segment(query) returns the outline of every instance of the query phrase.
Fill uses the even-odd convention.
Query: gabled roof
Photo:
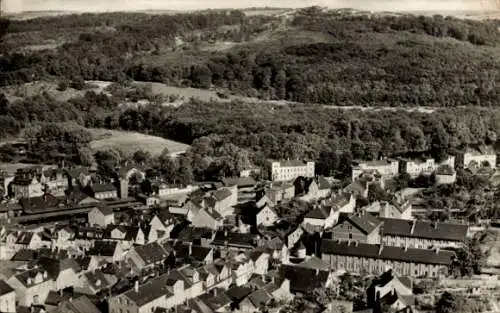
[[[296,291],[311,292],[317,288],[324,288],[330,275],[329,271],[313,269],[298,266],[290,265],[282,265],[280,269],[280,274],[282,276],[290,281],[290,289]]]
[[[257,289],[248,296],[249,301],[252,303],[255,308],[259,308],[263,305],[267,304],[272,298],[273,300],[273,296],[268,293],[265,289]]]
[[[217,288],[217,294],[211,293],[205,293],[197,297],[200,300],[210,308],[211,310],[215,312],[228,305],[231,303],[231,299],[229,297],[224,291],[225,290]]]
[[[318,187],[320,190],[327,189],[331,189],[332,187],[329,181],[323,176],[319,176],[317,179],[318,183]]]
[[[86,167],[77,167],[75,168],[67,169],[66,172],[69,177],[73,178],[77,178],[81,175],[89,175],[89,169]]]
[[[310,211],[305,217],[305,218],[314,219],[326,219],[330,216],[331,208],[322,206],[320,206]]]
[[[64,301],[60,306],[64,308],[66,313],[101,313],[101,312],[92,302],[89,298],[85,296],[81,296],[81,297],[67,301]]]
[[[93,247],[88,250],[87,255],[100,256],[112,257],[117,249],[118,243],[114,241],[106,241],[96,240]]]
[[[221,201],[231,196],[232,194],[231,190],[230,190],[226,188],[220,188],[222,189],[218,189],[213,195],[216,200],[217,201]]]
[[[165,260],[171,253],[165,247],[156,242],[147,244],[134,247],[133,249],[146,264],[152,264],[161,261]]]
[[[90,186],[91,191],[94,193],[108,192],[117,191],[117,187],[113,184],[112,183],[109,183],[105,184],[94,184]]]
[[[14,292],[15,290],[3,280],[0,280],[0,296],[2,296],[9,293]]]
[[[347,214],[341,213],[340,218],[341,222],[347,222],[351,224],[357,228],[366,235],[370,234],[378,228],[382,223],[382,222],[370,213],[366,213],[362,215],[352,214]]]
[[[255,236],[249,233],[239,233],[233,232],[217,231],[214,238],[212,242],[213,245],[223,246],[227,243],[228,245],[237,246],[249,247],[250,248],[256,246],[255,241]]]
[[[444,265],[449,266],[455,256],[455,253],[451,251],[441,250],[421,249],[411,248],[405,248],[393,246],[384,246],[371,244],[359,243],[341,242],[327,239],[323,239],[321,245],[323,254],[340,255],[355,257],[390,260],[395,261],[439,265]]]
[[[382,235],[387,236],[398,236],[449,241],[462,241],[466,239],[468,231],[468,226],[461,224],[445,223],[437,222],[435,223],[428,221],[417,220],[411,221],[399,219],[394,219],[386,218],[383,223]]]
[[[55,259],[43,257],[38,260],[37,263],[40,267],[47,271],[48,275],[54,280],[58,278],[60,273],[68,269],[73,269],[74,273],[78,273],[82,270],[78,263],[73,259]]]
[[[97,210],[101,212],[104,216],[108,216],[114,214],[114,213],[113,209],[105,205],[101,205],[97,207]]]
[[[298,266],[306,268],[315,269],[325,270],[329,268],[330,266],[326,262],[315,256],[314,256],[310,258],[310,259],[303,262],[298,265]]]
[[[165,295],[169,296],[174,295],[169,289],[167,282],[170,278],[170,274],[165,274],[154,279],[145,284],[139,286],[137,293],[134,288],[124,293],[125,296],[129,298],[133,301],[140,307],[144,305]]]

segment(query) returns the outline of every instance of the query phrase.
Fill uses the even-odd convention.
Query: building
[[[155,242],[149,244],[137,246],[132,249],[125,254],[125,259],[135,272],[140,273],[144,270],[148,269],[161,264],[169,257],[172,251],[165,246]]]
[[[339,211],[337,211],[331,206],[318,206],[305,215],[302,225],[305,227],[311,228],[318,232],[321,232],[332,227],[337,223],[339,216]]]
[[[333,273],[329,270],[323,270],[310,268],[294,265],[282,264],[280,268],[280,276],[288,280],[290,285],[290,291],[296,293],[309,294],[313,293],[315,289],[319,288],[323,289],[333,287],[334,281]]]
[[[114,212],[112,208],[102,205],[104,206],[94,207],[88,214],[88,221],[90,225],[90,226],[94,226],[107,227],[108,225],[112,225],[115,223]]]
[[[411,220],[413,219],[412,212],[412,206],[411,201],[407,200],[400,201],[376,201],[360,209],[366,212],[374,215],[380,218],[394,218],[398,219]]]
[[[381,239],[380,236],[380,230],[382,223],[378,218],[368,213],[364,214],[341,214],[339,220],[338,224],[333,227],[331,231],[332,233],[332,238],[344,241],[353,241],[372,244],[380,244]]]
[[[195,215],[193,217],[191,221],[191,225],[196,228],[208,228],[213,230],[217,230],[224,225],[224,218],[217,211],[212,208],[208,208],[206,209],[202,209]]]
[[[412,177],[416,177],[420,175],[430,175],[436,171],[440,166],[445,165],[452,167],[451,168],[455,167],[455,156],[449,156],[441,162],[437,162],[432,158],[428,158],[424,160],[415,160],[401,159],[399,164],[400,166],[400,173],[407,173]]]
[[[292,199],[295,195],[295,187],[292,183],[288,182],[280,182],[276,183],[273,183],[270,187],[266,187],[265,190],[265,195],[275,204]]]
[[[497,157],[496,152],[492,147],[486,146],[488,147],[479,147],[477,150],[469,148],[457,155],[457,166],[465,168],[470,168],[472,169],[481,167],[485,167],[496,168]]]
[[[28,306],[40,304],[44,303],[50,291],[54,289],[54,282],[48,275],[47,271],[37,268],[26,270],[10,278],[7,282],[16,292],[16,301],[19,305]]]
[[[266,227],[271,226],[276,222],[278,221],[279,217],[279,216],[276,211],[267,204],[262,207],[257,209],[259,210],[257,214],[256,215],[256,225],[259,226],[261,225]]]
[[[11,313],[16,313],[16,293],[14,289],[3,280],[0,280],[0,312]]]
[[[455,252],[437,249],[423,249],[389,246],[368,244],[355,242],[344,242],[333,240],[323,239],[321,245],[322,255],[322,259],[328,263],[333,269],[340,270],[344,270],[356,273],[366,272],[370,275],[384,273],[387,269],[391,269],[398,275],[402,275],[416,277],[439,277],[447,274],[450,266],[455,256]]]
[[[469,229],[468,225],[417,220],[385,219],[382,232],[382,243],[386,245],[402,247],[408,247],[424,249],[438,247],[442,248],[451,247],[461,247],[469,234]]]
[[[271,162],[271,181],[294,181],[297,177],[302,176],[307,178],[311,178],[315,176],[315,162],[307,162],[296,160],[292,160],[294,161]]]
[[[358,174],[356,172],[357,177],[348,185],[343,189],[344,192],[353,194],[356,197],[361,197],[366,198],[368,197],[368,193],[370,186],[374,185],[378,185],[383,189],[385,189],[385,178],[378,171],[374,170],[364,170]]]
[[[90,188],[93,197],[99,200],[114,199],[118,198],[118,192],[117,187],[113,184],[109,183],[107,184],[94,184],[90,186]]]
[[[399,161],[392,159],[382,159],[384,160],[368,161],[354,162],[352,165],[352,179],[353,181],[358,177],[365,171],[371,171],[375,170],[381,175],[386,178],[391,178],[397,176],[399,173]]]
[[[436,171],[435,176],[436,184],[440,185],[445,184],[451,184],[455,183],[457,178],[456,173],[456,172],[453,167],[447,166],[448,165],[444,165],[439,167]]]
[[[171,185],[163,184],[158,185],[160,186],[155,187],[155,190],[157,195],[160,199],[163,198],[167,198],[171,196],[182,194],[190,193],[195,191],[199,189],[199,187],[194,185],[186,185],[188,186],[181,185],[177,185],[169,184]]]
[[[372,281],[372,283],[367,291],[367,300],[369,307],[377,303],[388,294],[395,293],[402,296],[409,297],[413,296],[413,282],[411,277],[405,276],[399,276],[394,274],[392,270],[388,270],[378,277]]]

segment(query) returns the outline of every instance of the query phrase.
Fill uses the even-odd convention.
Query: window
[[[352,233],[349,233],[349,239],[352,239],[353,237]]]

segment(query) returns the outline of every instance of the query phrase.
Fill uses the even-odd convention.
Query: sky
[[[335,8],[350,8],[374,11],[437,11],[490,10],[495,8],[495,2],[499,4],[500,0],[1,0],[2,4],[2,10],[10,13],[26,11],[68,11],[91,12],[114,11],[161,10],[186,10],[227,8],[270,7],[280,7],[293,8],[317,5]]]

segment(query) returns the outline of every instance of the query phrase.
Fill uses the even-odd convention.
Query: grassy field
[[[157,156],[166,148],[168,148],[172,155],[176,155],[185,152],[188,147],[188,145],[159,137],[132,132],[97,129],[89,129],[95,138],[90,145],[92,149],[96,151],[110,149],[120,150],[126,154],[131,154],[139,150],[149,151],[152,155]]]

